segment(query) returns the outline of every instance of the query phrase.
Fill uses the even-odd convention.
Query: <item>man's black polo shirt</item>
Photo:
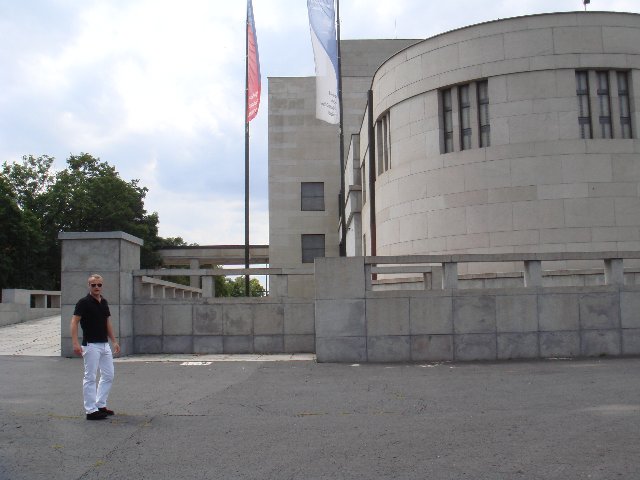
[[[89,343],[105,343],[108,341],[107,324],[107,320],[111,315],[107,301],[102,297],[100,303],[89,294],[77,302],[73,315],[80,316],[81,318],[80,322],[83,333],[82,345],[85,346]]]

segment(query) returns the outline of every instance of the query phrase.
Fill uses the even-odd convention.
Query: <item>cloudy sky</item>
[[[87,152],[115,166],[125,180],[137,179],[150,190],[145,203],[148,211],[159,213],[161,237],[177,236],[201,244],[244,244],[244,69],[246,0],[0,0],[0,163],[18,161],[26,154],[55,156],[57,168],[64,168],[67,156]],[[341,38],[425,38],[459,27],[500,18],[556,11],[584,10],[582,0],[343,0],[340,4]],[[314,68],[305,0],[253,0],[262,76],[262,99],[258,115],[251,123],[251,243],[268,243],[267,152],[267,96],[269,76],[313,76]],[[640,0],[592,0],[588,10],[640,12]]]

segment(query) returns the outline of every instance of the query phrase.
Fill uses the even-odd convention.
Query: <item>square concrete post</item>
[[[276,298],[284,297],[288,296],[288,275],[272,274],[269,277],[269,296]]]
[[[431,289],[433,290],[438,289],[442,289],[443,285],[443,270],[441,266],[431,266]]]
[[[458,289],[458,272],[457,263],[447,262],[442,264],[443,269],[442,286],[443,289]]]
[[[623,259],[604,259],[605,267],[605,285],[624,285],[624,278]]]
[[[215,297],[215,284],[213,276],[202,276],[202,298],[211,298]]]
[[[541,261],[525,261],[524,264],[525,268],[524,277],[524,281],[525,287],[533,287],[542,286],[542,278]]]
[[[326,257],[315,259],[315,313],[316,357],[318,362],[359,362],[367,360],[367,339],[365,297],[365,270],[364,257]]]
[[[190,286],[196,288],[201,288],[200,283],[200,276],[198,275],[191,275],[190,278]],[[199,269],[200,267],[200,263],[198,259],[190,259],[190,269]]]
[[[61,232],[59,236],[62,248],[61,283],[61,356],[73,356],[69,324],[76,302],[88,293],[87,280],[92,273],[100,274],[104,279],[103,293],[109,304],[114,333],[120,344],[123,356],[133,353],[133,320],[134,286],[132,271],[140,268],[140,248],[143,243],[141,239],[123,232]]]

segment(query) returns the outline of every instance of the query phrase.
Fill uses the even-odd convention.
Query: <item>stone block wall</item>
[[[426,290],[368,291],[354,287],[357,277],[364,283],[364,258],[354,259],[316,259],[316,279],[317,295],[315,311],[316,331],[316,354],[319,362],[391,362],[499,360],[562,357],[586,357],[640,355],[640,286],[606,285],[602,286],[505,288],[462,290]]]
[[[254,299],[241,298],[229,299],[212,299],[192,300],[138,299],[133,309],[134,353],[143,354],[177,353],[212,354],[284,353],[314,352],[314,314],[312,301],[286,301],[268,298]]]

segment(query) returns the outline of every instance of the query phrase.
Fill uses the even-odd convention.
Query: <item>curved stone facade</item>
[[[640,14],[576,12],[528,16],[485,23],[445,33],[408,47],[384,62],[373,77],[373,117],[376,122],[376,177],[375,188],[377,255],[628,250],[640,250]],[[369,192],[364,195],[362,230],[366,244],[371,237],[368,213]],[[367,177],[366,125],[360,133],[363,171],[362,179]]]

